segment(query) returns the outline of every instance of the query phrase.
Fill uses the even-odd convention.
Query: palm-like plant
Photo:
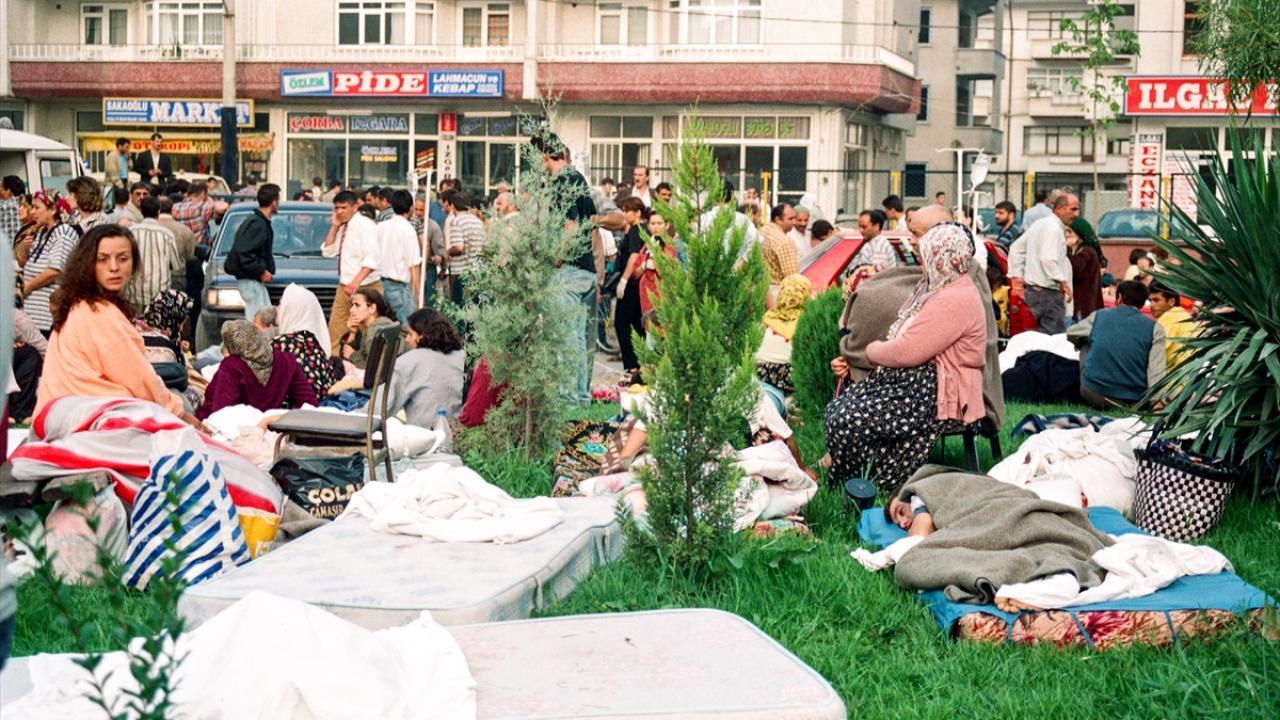
[[[1232,138],[1232,171],[1215,155],[1206,176],[1197,183],[1198,219],[1192,220],[1178,205],[1168,204],[1172,223],[1183,240],[1154,239],[1175,261],[1163,264],[1155,274],[1162,283],[1205,304],[1197,319],[1202,331],[1185,343],[1189,357],[1152,390],[1151,397],[1171,397],[1161,412],[1170,436],[1197,432],[1194,449],[1214,457],[1228,458],[1240,465],[1257,498],[1264,485],[1274,483],[1274,460],[1280,440],[1280,240],[1276,236],[1280,220],[1280,157],[1266,155],[1260,140],[1246,145],[1237,135]]]

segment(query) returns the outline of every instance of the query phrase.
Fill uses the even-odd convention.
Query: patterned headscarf
[[[783,279],[775,300],[775,307],[764,315],[764,324],[779,335],[789,340],[794,335],[798,320],[812,294],[812,285],[808,278],[799,274],[793,274]]]
[[[221,331],[224,349],[227,354],[239,357],[248,365],[257,379],[262,385],[266,385],[271,377],[273,352],[270,342],[251,322],[241,319],[224,322]]]
[[[142,318],[145,323],[151,328],[162,332],[174,342],[179,343],[182,324],[188,319],[189,313],[193,306],[193,302],[186,293],[173,289],[165,289],[156,294],[144,312]]]
[[[975,250],[973,235],[964,226],[954,223],[944,223],[931,228],[919,241],[919,249],[924,275],[916,287],[911,297],[900,309],[897,319],[890,329],[889,338],[896,337],[934,294],[955,280],[967,274],[972,264]]]
[[[56,210],[56,219],[62,219],[70,215],[74,211],[69,203],[59,192],[52,190],[40,190],[31,195],[31,202],[39,202],[46,207],[50,207]]]

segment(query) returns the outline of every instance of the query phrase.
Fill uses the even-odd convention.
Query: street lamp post
[[[238,183],[238,142],[236,76],[236,53],[234,0],[222,0],[224,15],[222,20],[223,38],[221,136],[221,174],[230,188]]]
[[[942,148],[935,151],[939,153],[950,152],[955,153],[956,181],[956,200],[963,206],[963,158],[966,153],[977,153],[986,154],[984,148]]]

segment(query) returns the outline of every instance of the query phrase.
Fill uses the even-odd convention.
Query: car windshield
[[[1158,232],[1159,215],[1154,211],[1132,210],[1106,212],[1100,219],[1097,231],[1098,237],[1133,237],[1145,239]]]
[[[322,245],[330,227],[330,212],[282,210],[272,217],[273,237],[273,251],[277,256],[298,257],[320,257]],[[217,257],[225,257],[233,244],[235,234],[241,225],[250,215],[252,211],[232,211],[227,213],[220,228],[218,244],[216,250]]]

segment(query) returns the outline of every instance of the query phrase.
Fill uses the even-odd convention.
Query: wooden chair
[[[392,456],[387,446],[387,412],[391,383],[401,343],[401,326],[395,325],[378,330],[371,346],[369,360],[365,373],[364,387],[371,392],[364,417],[313,410],[296,410],[285,414],[269,424],[268,429],[278,434],[272,463],[279,460],[281,447],[286,439],[298,445],[313,446],[363,448],[367,460],[371,479],[376,477],[377,451],[381,451],[385,465],[387,482],[393,481]]]

